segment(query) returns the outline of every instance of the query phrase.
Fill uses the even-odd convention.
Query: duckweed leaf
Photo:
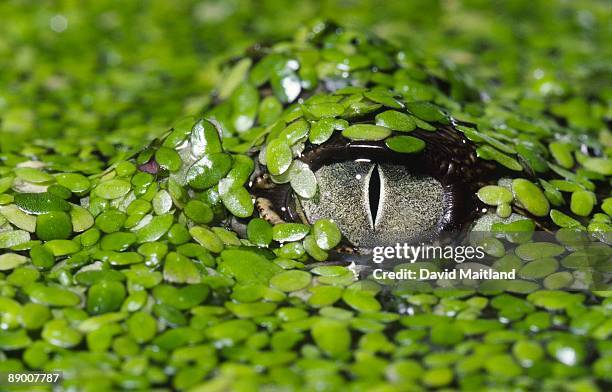
[[[561,227],[570,228],[574,228],[581,227],[580,222],[574,219],[560,211],[551,208],[550,212],[550,216],[552,220],[557,226]]]
[[[273,238],[272,233],[272,226],[268,222],[263,219],[259,218],[255,218],[250,221],[247,226],[247,235],[249,240],[255,244],[259,246],[267,246],[271,243]]]
[[[26,213],[13,204],[9,204],[11,205],[0,206],[0,214],[6,218],[9,222],[18,228],[27,231],[31,233],[35,231],[36,225],[36,216]]]
[[[90,183],[89,179],[81,174],[77,173],[60,173],[55,177],[58,184],[68,188],[71,192],[76,193],[82,193],[87,191],[90,187]]]
[[[48,286],[40,283],[35,283],[27,288],[27,292],[32,301],[43,304],[53,306],[74,306],[80,303],[81,301],[80,297],[72,291],[57,286],[51,285]]]
[[[258,114],[258,122],[265,126],[272,124],[280,115],[283,109],[282,105],[276,97],[272,96],[269,96],[262,99],[259,109]]]
[[[349,126],[348,121],[341,119],[327,118],[323,118],[312,125],[309,135],[309,139],[311,143],[316,144],[321,144],[327,141],[332,135],[335,130],[343,130]]]
[[[173,149],[165,147],[160,147],[157,151],[155,155],[156,162],[163,168],[173,172],[177,171],[181,168],[182,162],[180,157],[178,153]]]
[[[35,168],[29,167],[18,167],[14,169],[14,171],[17,177],[31,183],[42,183],[54,181],[54,177],[47,173],[41,170]]]
[[[291,149],[287,141],[280,139],[274,139],[268,145],[266,151],[266,158],[268,170],[274,175],[279,175],[287,171],[291,163],[293,156]]]
[[[568,169],[574,166],[574,160],[572,154],[572,146],[569,144],[558,142],[551,142],[548,147],[553,157],[558,164],[562,167]]]
[[[612,159],[608,158],[588,158],[581,163],[587,169],[603,175],[608,176],[612,175]]]
[[[526,260],[534,260],[540,258],[557,256],[564,252],[565,250],[563,246],[557,244],[546,242],[534,242],[519,245],[515,250],[515,252],[521,259]]]
[[[90,228],[94,225],[94,218],[90,212],[86,208],[76,205],[71,205],[70,215],[72,226],[72,230],[77,233],[82,232]]]
[[[381,126],[377,125],[363,124],[356,124],[348,127],[342,131],[342,135],[346,138],[353,140],[369,140],[371,141],[382,140],[388,137],[391,133],[391,129]]]
[[[301,197],[306,198],[310,198],[314,197],[317,191],[317,180],[314,173],[310,169],[307,165],[300,165],[298,169],[292,170],[290,174],[290,183],[293,190]]]
[[[340,243],[341,239],[341,233],[337,225],[333,221],[326,219],[319,219],[313,226],[313,234],[317,244],[321,249],[325,250],[329,250],[335,247]]]
[[[256,117],[259,105],[259,95],[255,87],[248,83],[242,83],[233,91],[231,99],[233,107],[233,118],[232,120],[234,128],[239,132],[243,132],[252,127]]]
[[[395,136],[387,139],[385,143],[390,149],[396,152],[405,153],[416,153],[422,151],[425,147],[425,142],[421,139],[409,136]]]
[[[30,240],[30,235],[27,231],[19,230],[8,231],[0,232],[0,249],[6,248],[10,248],[24,243]]]
[[[486,160],[494,160],[501,164],[509,169],[516,171],[522,171],[523,169],[519,162],[515,159],[509,156],[490,146],[486,145],[481,145],[483,146],[478,147],[476,151],[478,156],[479,157]]]
[[[225,99],[229,97],[245,78],[250,67],[251,67],[252,63],[251,59],[246,58],[237,62],[231,69],[226,76],[225,81],[219,92],[220,99]]]
[[[296,270],[291,270],[282,272],[274,276],[270,280],[270,285],[282,291],[288,292],[300,290],[308,286],[311,280],[311,276],[308,272]]]
[[[282,223],[274,226],[272,230],[273,238],[276,241],[282,242],[293,241],[301,240],[309,233],[310,229],[308,226],[302,224],[296,223]]]
[[[224,205],[228,210],[232,214],[237,217],[244,218],[248,217],[252,215],[254,210],[254,206],[253,201],[249,192],[243,187],[238,187],[230,190],[221,196]]]
[[[200,244],[209,251],[215,253],[219,253],[224,249],[224,245],[217,235],[207,228],[203,227],[195,226],[189,229],[189,234]]]
[[[72,221],[70,215],[62,211],[52,211],[47,213],[39,215],[37,218],[36,229],[36,234],[39,239],[47,241],[61,239],[68,239],[72,233],[73,228],[72,225]]]
[[[512,201],[513,197],[512,193],[507,189],[503,187],[492,185],[481,187],[477,194],[478,198],[484,203],[489,205],[496,206],[507,203],[509,203]]]
[[[550,257],[546,257],[535,260],[528,263],[520,269],[519,274],[520,277],[528,279],[530,278],[532,279],[543,278],[551,274],[556,271],[558,267],[558,263],[556,259]]]
[[[440,121],[446,118],[445,114],[435,105],[428,102],[410,102],[406,103],[406,106],[409,111],[417,117],[425,121],[434,121],[432,122]]]
[[[102,281],[93,285],[89,289],[87,299],[87,309],[90,314],[100,314],[115,311],[119,309],[126,295],[125,288],[121,282],[113,281]]]
[[[330,118],[338,116],[342,114],[344,110],[343,106],[337,103],[323,103],[321,104],[307,104],[302,107],[305,114],[314,119]]]
[[[173,218],[172,214],[166,214],[164,215],[156,216],[151,219],[150,222],[141,228],[135,231],[137,238],[139,243],[148,242],[152,242],[157,240],[167,233],[171,226],[173,222]]]
[[[206,189],[215,185],[230,171],[232,164],[232,159],[228,154],[222,153],[209,153],[211,154],[206,154],[199,160],[194,163],[188,170],[186,174],[186,180],[194,189]]]
[[[290,103],[296,100],[302,90],[299,78],[294,72],[288,71],[284,71],[279,73],[274,73],[271,78],[271,84],[276,96],[281,102]]]
[[[550,207],[549,203],[539,187],[527,180],[523,179],[515,179],[512,183],[512,191],[516,199],[527,211],[536,216],[544,216],[548,214]]]
[[[255,332],[256,328],[255,324],[249,320],[230,320],[228,321],[222,322],[207,329],[205,333],[208,338],[219,342],[224,345],[234,345],[244,340]]]
[[[582,190],[574,191],[571,196],[570,208],[573,213],[579,216],[589,216],[594,206],[595,200],[595,196],[590,192]]]
[[[0,331],[0,347],[2,350],[9,351],[23,349],[31,345],[32,341],[24,329],[20,329],[15,331]]]
[[[223,267],[240,283],[261,283],[266,284],[273,275],[280,271],[280,268],[262,256],[250,251],[242,250],[226,250],[221,253],[221,257],[223,261]]]
[[[396,111],[390,110],[379,114],[375,117],[376,125],[382,126],[390,129],[396,131],[404,132],[408,132],[412,131],[416,128],[416,124],[409,115]]]
[[[314,236],[313,235],[309,235],[305,237],[303,243],[303,247],[306,252],[314,259],[318,261],[325,261],[328,257],[328,252],[319,247]]]
[[[174,252],[170,252],[165,259],[163,274],[165,280],[170,282],[195,284],[201,281],[200,273],[197,267],[191,260],[184,256]]]
[[[35,214],[41,214],[53,211],[70,211],[70,204],[64,200],[54,195],[47,192],[43,193],[19,193],[14,196],[14,201],[17,206],[26,213]],[[129,184],[126,192],[129,191]]]
[[[197,200],[190,200],[184,207],[184,211],[185,215],[196,223],[200,224],[204,224],[208,223],[213,220],[213,212],[211,207],[207,204],[201,201]]]
[[[46,323],[43,329],[41,336],[50,344],[63,348],[69,348],[78,345],[82,339],[82,335],[76,330],[70,327],[66,320],[56,319],[57,320],[52,320]]]
[[[381,104],[388,107],[395,108],[401,108],[404,106],[394,98],[388,91],[380,89],[381,90],[376,90],[372,89],[374,90],[366,91],[364,94],[365,97],[373,101]]]
[[[121,179],[117,178],[102,182],[95,187],[94,191],[96,195],[104,199],[108,199],[110,200],[119,198],[126,195],[130,191],[131,187],[130,183],[128,181]]]
[[[221,153],[222,149],[221,143],[218,131],[214,124],[206,119],[203,119],[195,123],[189,134],[190,153],[197,158],[212,154]]]
[[[11,270],[22,264],[26,263],[29,259],[27,257],[14,253],[5,253],[0,255],[0,271],[4,271]]]
[[[326,354],[335,358],[348,354],[351,340],[349,331],[347,327],[343,322],[331,319],[323,318],[314,323],[311,331],[313,339],[319,348]]]
[[[157,323],[155,319],[149,314],[145,312],[136,312],[128,319],[127,324],[129,334],[136,342],[140,343],[144,343],[150,341],[154,337],[157,332]]]

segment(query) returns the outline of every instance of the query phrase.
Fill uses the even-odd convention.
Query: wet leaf
[[[425,142],[421,139],[409,136],[395,136],[387,139],[385,143],[390,149],[396,152],[405,153],[416,153],[422,151],[425,147]]]
[[[348,127],[342,131],[342,135],[346,138],[353,140],[367,140],[371,141],[382,140],[386,138],[391,135],[391,130],[385,127],[380,126],[376,125],[364,124],[356,124]]]
[[[396,131],[404,132],[408,132],[412,131],[416,128],[416,124],[409,115],[396,111],[390,110],[379,114],[375,117],[376,125],[382,126],[390,129]]]

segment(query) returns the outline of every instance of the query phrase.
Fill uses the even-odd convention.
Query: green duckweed
[[[296,223],[284,223],[276,225],[272,228],[272,236],[275,241],[283,242],[288,241],[294,241],[299,240],[305,237],[311,229],[307,225]]]
[[[517,202],[527,210],[527,211],[536,216],[544,216],[548,214],[550,206],[548,201],[540,189],[536,185],[529,181],[524,179],[515,179],[512,183],[512,191]]]
[[[292,270],[290,271],[285,271],[271,278],[270,281],[271,286],[285,292],[296,291],[302,289],[308,286],[311,280],[311,276],[308,272],[296,270]]]
[[[346,120],[340,119],[323,118],[313,124],[309,133],[309,141],[314,144],[321,144],[325,142],[332,136],[334,131],[339,130],[344,130],[348,126],[348,122]]]
[[[31,236],[27,231],[19,230],[12,230],[10,231],[0,232],[0,249],[5,248],[10,248],[24,243],[30,240]]]
[[[513,200],[513,196],[511,192],[507,189],[502,187],[493,185],[489,185],[482,188],[478,191],[477,195],[480,200],[484,203],[489,205],[496,206],[509,203]]]
[[[396,152],[405,153],[416,153],[422,151],[425,147],[426,143],[422,140],[414,137],[408,136],[395,136],[387,139],[385,142],[388,148]]]
[[[261,246],[268,246],[272,242],[273,236],[272,227],[266,220],[259,218],[255,218],[250,221],[247,227],[247,235],[250,241],[256,245]]]
[[[70,207],[69,203],[59,197],[44,191],[43,193],[20,193],[15,195],[14,200],[16,205],[26,213],[37,214],[42,214],[54,211],[68,211]]]
[[[28,258],[24,256],[14,253],[5,253],[0,256],[0,271],[11,270],[27,262]]]
[[[70,215],[62,211],[52,211],[38,216],[36,226],[36,234],[38,238],[46,241],[60,239],[65,239],[69,238],[73,230],[72,221]]]
[[[416,124],[409,115],[396,111],[390,110],[379,114],[375,117],[376,125],[382,126],[391,129],[395,131],[406,132],[412,131],[416,128]]]
[[[96,195],[104,199],[116,199],[125,195],[130,191],[131,187],[130,183],[124,180],[120,179],[112,179],[100,183],[99,185],[95,187],[94,191]]]
[[[267,167],[271,174],[275,175],[279,175],[287,171],[291,163],[293,155],[289,144],[285,140],[279,139],[275,139],[267,145],[266,153]]]
[[[348,127],[342,131],[342,135],[346,138],[353,140],[372,140],[370,141],[382,140],[386,138],[391,135],[391,130],[385,127],[377,125],[358,124],[356,125],[352,125]]]
[[[589,216],[592,210],[595,203],[595,199],[594,195],[590,192],[586,191],[574,191],[571,196],[570,208],[573,213],[580,216]]]
[[[604,76],[599,59],[606,37],[600,31],[607,21],[605,8],[591,2],[486,4],[353,6],[302,4],[198,3],[169,6],[155,0],[145,8],[101,5],[98,13],[71,3],[58,8],[0,5],[6,20],[1,49],[3,94],[0,103],[0,371],[63,371],[61,390],[320,390],[505,389],[597,391],[610,382],[609,259],[612,200],[606,187],[612,174]],[[320,183],[318,168],[336,160],[383,165],[388,151],[411,175],[431,174],[446,190],[437,197],[423,197],[412,209],[425,216],[436,199],[445,206],[432,225],[452,216],[480,228],[468,236],[485,249],[483,263],[498,271],[516,271],[517,279],[506,281],[465,281],[461,289],[446,279],[426,281],[370,279],[373,267],[397,272],[454,268],[453,260],[371,264],[371,254],[352,247],[346,221],[359,227],[362,206],[380,233],[385,193],[376,194],[376,180],[353,188],[344,184],[334,205],[339,213],[355,188],[372,204],[346,203],[347,221],[326,216],[306,217],[299,202],[326,203],[330,195]],[[333,14],[340,24],[318,21],[296,29],[305,17]],[[345,26],[349,24],[376,30],[400,46]],[[395,189],[383,175],[379,185],[402,196],[408,188]],[[400,219],[398,233],[423,228]],[[378,152],[358,157],[355,147]],[[294,39],[274,42],[296,28]],[[427,195],[432,181],[416,191]],[[461,268],[481,268],[468,260]],[[360,182],[362,173],[348,173]]]

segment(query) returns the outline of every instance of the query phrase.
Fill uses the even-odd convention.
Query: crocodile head
[[[321,220],[331,220],[339,227],[343,239],[332,247],[305,246],[307,250],[287,255],[307,259],[368,263],[372,248],[396,243],[449,242],[472,231],[488,232],[506,229],[553,234],[560,228],[579,237],[588,232],[593,240],[609,243],[609,161],[605,156],[605,146],[594,135],[568,133],[557,115],[532,118],[518,112],[510,101],[505,107],[495,105],[457,70],[447,64],[421,61],[419,56],[371,36],[326,23],[318,23],[299,32],[292,41],[252,47],[243,56],[227,61],[224,77],[202,119],[183,121],[138,156],[140,170],[153,172],[181,189],[175,200],[184,205],[191,197],[201,199],[215,211],[215,219],[247,239],[248,223],[259,218],[273,225],[297,224],[312,225]],[[156,160],[158,148],[175,150],[182,159],[181,167],[169,168]],[[287,238],[265,246],[289,248]],[[306,245],[304,236],[296,236],[298,242]]]

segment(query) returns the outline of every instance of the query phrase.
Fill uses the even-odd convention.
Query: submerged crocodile
[[[572,385],[596,390],[609,380],[612,364],[607,342],[612,331],[609,315],[612,199],[610,195],[610,131],[589,135],[572,134],[557,115],[530,117],[522,114],[511,101],[504,107],[496,106],[458,71],[442,63],[433,63],[369,35],[319,21],[299,31],[293,40],[254,47],[226,64],[224,79],[202,119],[185,119],[140,152],[88,178],[26,162],[2,183],[1,227],[2,269],[15,276],[14,300],[2,297],[3,322],[11,330],[22,323],[9,312],[25,306],[59,307],[64,313],[15,337],[9,354],[36,370],[40,352],[53,358],[45,367],[66,371],[67,382],[94,390],[98,364],[116,368],[117,356],[108,351],[112,343],[136,348],[126,356],[154,363],[159,374],[132,373],[120,387],[152,388],[172,384],[176,389],[214,390],[272,388],[337,390],[350,381],[355,389],[414,390],[446,386],[471,390],[520,384],[526,389],[555,389]],[[482,245],[491,263],[476,268],[517,269],[518,279],[469,288],[438,288],[435,282],[395,282],[371,279],[371,249],[400,242],[450,242],[449,234]],[[179,371],[161,367],[169,354]],[[423,263],[434,272],[443,269],[435,260]],[[410,269],[414,266],[395,263],[387,268]],[[71,318],[65,306],[74,306],[78,314]],[[38,182],[35,173],[53,174]]]

